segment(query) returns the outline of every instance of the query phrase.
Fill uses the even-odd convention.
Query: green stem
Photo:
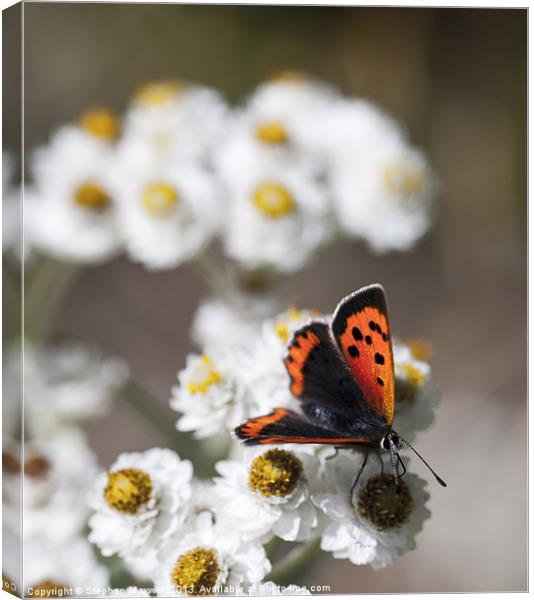
[[[274,567],[269,576],[269,579],[280,585],[288,585],[294,582],[309,566],[320,550],[320,539],[315,539],[298,546],[288,552]]]
[[[43,340],[49,331],[55,315],[78,272],[78,268],[75,264],[64,263],[48,257],[42,257],[38,265],[28,273],[24,275],[25,284],[24,305],[24,325],[25,337],[35,342]]]

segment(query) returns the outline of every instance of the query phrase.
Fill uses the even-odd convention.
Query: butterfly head
[[[383,436],[379,443],[382,450],[391,451],[397,453],[399,449],[401,444],[401,440],[398,434],[394,431],[390,430]]]

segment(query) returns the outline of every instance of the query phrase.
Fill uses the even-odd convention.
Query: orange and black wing
[[[235,435],[247,445],[272,444],[309,444],[358,445],[376,445],[375,435],[370,437],[366,434],[348,436],[317,425],[304,416],[285,408],[276,408],[270,414],[251,419],[235,429]]]
[[[352,421],[373,416],[366,401],[333,337],[328,323],[315,319],[297,330],[290,341],[284,363],[290,378],[290,390],[294,396],[302,402],[304,411],[314,420],[316,414],[320,414],[322,422],[326,419],[326,412],[333,412]],[[309,405],[320,405],[325,408],[319,412]],[[334,425],[328,423],[329,427],[340,428],[339,418]],[[333,415],[330,420],[336,420]]]
[[[390,425],[393,421],[394,409],[394,372],[392,348],[385,296],[382,286],[377,283],[361,289],[348,296],[341,301],[333,315],[331,327],[333,335],[349,367],[353,377],[368,405]]]

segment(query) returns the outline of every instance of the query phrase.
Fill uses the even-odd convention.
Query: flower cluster
[[[260,586],[262,594],[271,594],[278,589],[269,579],[285,561],[273,551],[273,540],[294,543],[296,553],[316,547],[355,564],[382,568],[415,546],[415,537],[428,517],[426,483],[410,472],[396,484],[388,461],[356,450],[334,452],[323,446],[274,445],[243,449],[237,440],[232,440],[228,456],[215,463],[216,476],[208,481],[196,478],[192,464],[168,449],[156,448],[140,453],[123,453],[109,469],[97,477],[91,494],[90,541],[98,545],[104,555],[119,555],[136,577],[149,580],[158,594],[167,596],[225,594],[248,588],[250,594]],[[171,406],[181,413],[176,426],[202,440],[224,436],[230,441],[233,428],[246,417],[262,415],[277,406],[296,406],[288,390],[289,381],[282,360],[289,338],[299,326],[318,314],[314,311],[291,308],[273,319],[249,321],[249,330],[239,328],[231,335],[235,319],[230,309],[212,300],[201,306],[193,330],[207,345],[201,354],[190,354],[172,392]],[[411,439],[430,424],[439,397],[431,382],[430,364],[423,360],[420,344],[395,341],[398,420],[406,427],[401,433]],[[212,338],[204,321],[211,322],[216,314],[221,328],[227,333],[227,345],[218,334]]]
[[[341,236],[362,240],[374,251],[407,250],[428,230],[431,220],[435,181],[425,156],[411,145],[405,131],[395,120],[367,101],[345,97],[336,89],[303,74],[284,72],[259,85],[240,106],[230,108],[217,91],[180,81],[163,81],[146,84],[136,93],[122,119],[100,107],[84,112],[77,123],[59,127],[46,146],[36,149],[30,162],[32,182],[26,189],[26,233],[29,244],[40,251],[70,262],[93,263],[104,261],[122,251],[151,270],[168,269],[203,255],[208,245],[218,237],[230,266],[240,272],[289,273],[306,266],[317,250]]]
[[[3,434],[3,526],[7,560],[4,565],[4,589],[15,592],[23,591],[30,597],[88,596],[108,587],[109,577],[107,569],[99,563],[84,531],[90,512],[88,500],[89,484],[99,472],[96,459],[81,428],[82,423],[105,413],[118,390],[125,382],[128,372],[126,365],[118,359],[102,359],[96,351],[77,344],[37,349],[27,344],[24,353],[24,452],[19,441],[22,390],[21,381],[21,353],[17,347],[6,354],[4,359]],[[17,549],[24,543],[24,565],[22,582]]]

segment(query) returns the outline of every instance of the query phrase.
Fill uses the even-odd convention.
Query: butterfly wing
[[[307,444],[311,443],[320,444],[349,445],[376,445],[376,441],[373,435],[363,434],[350,437],[316,424],[304,416],[285,408],[276,408],[270,414],[251,419],[235,429],[235,435],[247,445],[270,444]]]
[[[393,357],[385,296],[382,286],[377,283],[363,288],[344,298],[337,307],[332,318],[331,329],[337,343],[363,396],[371,408],[391,425],[394,413],[394,376]]]
[[[370,414],[369,406],[364,397],[332,336],[329,325],[325,321],[313,320],[296,331],[288,347],[288,351],[284,363],[290,377],[290,389],[293,395],[305,404],[311,403],[324,405],[352,420],[357,419]]]

